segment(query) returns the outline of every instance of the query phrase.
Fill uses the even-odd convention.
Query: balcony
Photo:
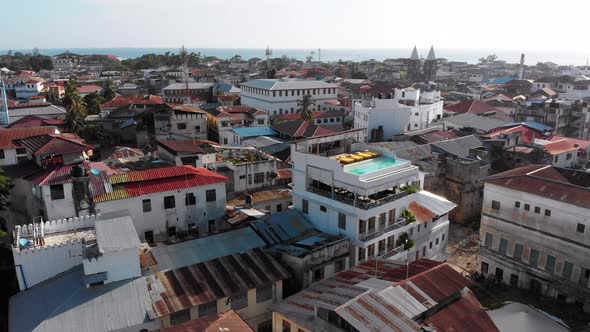
[[[384,253],[380,258],[387,259],[405,251],[406,251],[403,245],[396,247]]]
[[[408,195],[408,191],[402,191],[396,192],[395,188],[390,190],[383,191],[373,195],[365,196],[355,196],[355,193],[337,189],[333,191],[322,189],[317,187],[309,186],[308,191],[318,195],[332,199],[342,203],[356,207],[364,210],[368,210],[397,200]]]
[[[407,223],[405,219],[401,218],[399,220],[392,224],[388,226],[375,231],[372,231],[368,233],[360,233],[359,236],[359,240],[363,242],[369,241],[379,237],[396,229],[398,229],[406,225],[407,225]]]

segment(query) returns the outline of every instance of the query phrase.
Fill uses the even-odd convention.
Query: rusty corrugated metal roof
[[[154,311],[157,316],[161,317],[176,312],[237,294],[246,292],[250,289],[269,285],[277,281],[285,279],[290,276],[286,269],[266,252],[260,249],[254,249],[245,253],[226,256],[219,258],[173,270],[157,273],[154,279],[149,280]]]
[[[234,310],[231,310],[221,314],[208,316],[192,320],[165,328],[158,330],[160,332],[218,332],[222,331],[233,332],[254,332],[249,326]]]
[[[417,222],[423,222],[435,217],[437,215],[425,207],[414,201],[409,204],[408,209],[409,210],[413,213],[416,218]]]

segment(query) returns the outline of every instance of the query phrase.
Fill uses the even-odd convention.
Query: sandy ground
[[[449,231],[449,239],[447,251],[450,255],[447,262],[459,272],[467,276],[479,270],[480,263],[478,246],[479,238],[479,233],[468,226],[460,225],[451,223]]]

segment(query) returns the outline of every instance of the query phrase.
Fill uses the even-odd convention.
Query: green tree
[[[277,115],[276,114],[272,114],[269,118],[269,124],[272,125],[278,124],[282,122],[283,122],[281,118]]]
[[[406,209],[404,209],[401,214],[401,217],[406,220],[407,223],[412,223],[416,221],[416,218],[414,214],[410,210]]]
[[[311,96],[312,95],[304,95],[301,99],[297,101],[298,107],[299,105],[300,118],[306,121],[311,122],[313,121],[313,109],[315,105],[315,102]]]
[[[103,90],[103,94],[104,100],[103,102],[106,102],[112,100],[116,95],[116,88],[113,81],[109,78],[107,81],[105,86]]]
[[[85,105],[86,103],[86,109],[88,114],[98,114],[102,111],[101,106],[106,101],[104,97],[96,93],[92,93],[87,95],[83,98]]]
[[[62,103],[66,110],[66,114],[64,122],[67,129],[71,132],[78,132],[83,126],[83,121],[87,114],[86,109],[86,105],[84,101],[79,94],[77,86],[77,80],[75,76],[71,76],[69,80],[65,90],[65,94],[62,100]]]
[[[9,199],[10,190],[12,189],[14,185],[12,179],[4,175],[4,169],[0,169],[0,211],[6,211],[8,207],[9,203],[8,199]],[[0,217],[0,238],[7,235],[8,231],[5,218]]]
[[[80,137],[89,142],[99,142],[104,139],[104,134],[102,128],[99,127],[94,125],[85,125],[79,132]]]
[[[396,246],[398,247],[403,245],[404,246],[404,250],[407,250],[415,246],[415,241],[409,238],[409,235],[406,233],[402,233],[398,238],[396,242]]]

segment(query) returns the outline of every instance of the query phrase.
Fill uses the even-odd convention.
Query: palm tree
[[[103,91],[103,96],[105,100],[105,102],[112,100],[116,95],[116,88],[113,81],[109,78],[107,81]]]
[[[404,250],[407,250],[415,246],[415,241],[409,238],[409,237],[408,233],[402,233],[398,238],[396,242],[396,246],[398,247],[403,245],[404,246]]]
[[[86,116],[86,104],[79,94],[77,86],[77,79],[72,75],[69,80],[65,90],[65,94],[62,100],[62,104],[66,109],[65,124],[67,129],[71,132],[76,132],[82,128],[84,119]]]
[[[313,109],[315,105],[315,101],[313,99],[310,95],[303,95],[302,99],[297,101],[297,103],[300,108],[299,110],[301,114],[300,113],[301,119],[302,119],[306,121],[311,122],[313,121]]]
[[[407,223],[411,223],[416,221],[416,218],[414,214],[410,210],[406,209],[404,209],[401,214],[401,217],[406,220]]]

